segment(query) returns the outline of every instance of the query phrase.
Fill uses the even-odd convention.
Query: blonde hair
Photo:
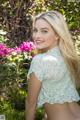
[[[79,70],[80,72],[79,67],[79,62],[78,55],[76,53],[74,46],[73,41],[71,37],[71,35],[69,31],[68,27],[65,21],[63,15],[56,11],[47,11],[49,12],[45,12],[40,14],[36,16],[33,22],[34,25],[36,21],[36,20],[40,19],[44,19],[46,21],[51,25],[53,29],[57,34],[59,37],[59,48],[64,58],[64,60],[66,63],[71,75],[72,79],[75,83],[76,87],[78,87],[79,83],[78,83],[80,79]]]

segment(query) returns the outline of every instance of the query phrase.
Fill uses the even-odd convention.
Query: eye
[[[45,30],[41,30],[42,33],[47,33],[49,31]]]
[[[33,29],[33,33],[37,32],[37,29]]]

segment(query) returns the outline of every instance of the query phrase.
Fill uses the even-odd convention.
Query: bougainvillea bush
[[[12,107],[17,110],[24,110],[25,97],[27,94],[27,73],[30,66],[30,63],[35,54],[35,47],[33,43],[34,42],[24,42],[20,44],[20,45],[13,48],[10,48],[5,45],[6,44],[0,43],[0,102],[6,101],[10,102]]]

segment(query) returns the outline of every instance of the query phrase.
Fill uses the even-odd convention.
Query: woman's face
[[[36,20],[36,22],[34,23],[33,30],[33,37],[34,43],[37,49],[41,49],[48,50],[53,47],[57,45],[58,43],[58,36],[57,35],[52,28],[49,23],[42,19],[40,19]]]

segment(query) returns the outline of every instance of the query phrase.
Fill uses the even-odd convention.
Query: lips
[[[37,44],[40,44],[44,42],[42,41],[39,40],[35,41]]]

